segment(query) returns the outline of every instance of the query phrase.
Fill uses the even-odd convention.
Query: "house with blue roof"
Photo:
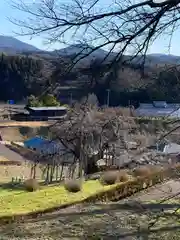
[[[36,137],[29,139],[25,141],[24,142],[24,146],[31,149],[36,150],[42,147],[42,146],[46,141],[46,140],[40,137]]]
[[[48,140],[49,139],[44,139],[40,137],[34,137],[34,138],[24,141],[24,145],[25,147],[33,150],[46,155],[50,154],[63,153],[65,151],[65,147],[61,144],[54,141]]]

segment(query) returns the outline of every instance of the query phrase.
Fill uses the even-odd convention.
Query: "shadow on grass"
[[[155,214],[150,216],[153,220],[161,211],[162,206],[166,212],[170,208],[165,204],[160,207],[159,204],[144,204],[147,210],[140,213],[135,206],[131,206],[128,208],[127,204],[103,204],[94,204],[90,207],[96,208],[91,210],[89,205],[78,206],[79,208],[78,212],[75,212],[72,207],[71,212],[66,209],[58,214],[57,215],[53,214],[49,217],[46,218],[42,217],[37,220],[27,221],[20,223],[15,223],[4,226],[0,226],[0,234],[2,238],[7,236],[7,239],[13,239],[13,237],[20,239],[25,239],[29,238],[36,239],[108,239],[123,239],[127,240],[134,239],[152,239],[180,239],[174,236],[180,234],[180,225],[174,217],[174,224],[169,224],[169,219],[172,220],[173,216],[167,216],[163,215],[163,225],[156,225],[149,229],[147,228],[139,228],[140,224],[148,224],[150,218],[144,218],[148,216],[148,210],[153,210],[151,211]],[[177,204],[169,204],[173,209],[180,206]],[[132,218],[136,220],[132,222]],[[160,210],[158,211],[153,212],[155,210]],[[139,219],[141,219],[141,223],[140,223]]]
[[[0,183],[0,189],[7,190],[15,191],[20,190],[22,190],[23,192],[24,188],[24,184],[22,183],[17,183],[10,182],[6,183]]]
[[[73,211],[67,212],[65,208],[64,211],[55,212],[46,214],[41,216],[36,219],[30,219],[26,221],[29,222],[34,222],[32,223],[43,221],[54,219],[56,219],[60,217],[64,217],[79,218],[82,216],[87,216],[100,215],[108,213],[110,213],[118,211],[125,212],[127,211],[132,214],[142,214],[146,212],[150,212],[154,214],[156,214],[163,211],[163,215],[170,216],[173,214],[174,216],[178,216],[180,219],[180,214],[176,212],[177,213],[164,212],[166,211],[180,209],[180,204],[170,203],[171,204],[165,203],[162,204],[158,203],[150,203],[144,204],[136,202],[132,202],[131,204],[124,203],[100,204],[102,203],[93,204],[93,209],[91,209],[91,211],[88,210],[89,204],[77,205],[74,207],[86,209],[87,207],[87,210],[81,211]]]
[[[0,183],[0,190],[15,191],[24,191],[22,192],[26,191],[24,184],[24,182],[9,182],[7,183]],[[59,181],[54,181],[50,184],[43,181],[38,183],[40,188],[38,189],[42,189],[43,187],[47,187],[62,186],[62,183],[57,182]]]

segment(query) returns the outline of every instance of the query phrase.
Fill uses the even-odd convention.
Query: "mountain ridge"
[[[9,54],[35,54],[39,53],[39,55],[43,54],[47,54],[51,57],[73,57],[77,55],[78,55],[77,60],[78,58],[80,59],[85,57],[87,61],[88,62],[95,59],[102,59],[106,57],[108,53],[106,50],[102,49],[101,48],[94,51],[93,52],[94,47],[86,44],[74,44],[67,47],[61,49],[57,49],[52,51],[48,51],[42,50],[32,45],[19,40],[11,36],[6,36],[0,35],[0,51]],[[154,64],[159,63],[179,64],[180,62],[180,56],[177,56],[170,54],[152,53],[147,55],[147,63],[149,63],[153,62]],[[117,53],[113,52],[108,55],[107,61],[108,60],[110,60],[115,57]],[[141,57],[141,56],[137,58],[138,59],[142,58]],[[130,56],[126,56],[127,58]],[[89,55],[86,57],[84,56]]]
[[[9,36],[0,35],[0,51],[5,50],[10,52],[11,50],[14,51],[39,51],[39,49],[38,48],[34,46],[19,40],[13,37]]]

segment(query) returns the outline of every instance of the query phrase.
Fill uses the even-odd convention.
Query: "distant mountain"
[[[108,53],[108,52],[102,49],[97,49],[96,51],[94,46],[92,46],[84,44],[76,44],[74,45],[70,45],[69,47],[58,50],[53,51],[53,53],[58,55],[60,56],[64,56],[71,57],[69,56],[77,57],[77,59],[87,55],[89,56],[85,57],[86,60],[98,59],[102,59],[106,57]],[[116,53],[113,53],[113,52],[108,56],[108,60],[109,59],[115,56]]]
[[[111,60],[115,57],[117,53],[113,52],[109,55],[108,54],[108,52],[102,49],[92,50],[96,48],[95,47],[90,45],[84,44],[75,44],[65,48],[53,51],[47,51],[41,50],[32,45],[28,44],[10,36],[4,36],[0,35],[0,52],[7,52],[5,53],[16,55],[16,54],[35,55],[41,57],[41,56],[46,58],[63,57],[61,58],[68,57],[73,57],[78,56],[76,59],[80,58],[84,56],[88,55],[87,57],[83,58],[83,60],[79,62],[80,66],[83,62],[84,65],[88,64],[94,59],[98,59],[100,60],[105,58],[108,55],[108,57],[105,61],[109,61]],[[146,59],[146,63],[147,65],[152,64],[180,64],[180,56],[168,55],[164,54],[160,54],[156,53],[158,54],[151,54],[147,55]],[[132,61],[140,63],[142,61],[142,57],[138,56]],[[132,56],[124,56],[124,58],[128,60]]]
[[[155,63],[174,64],[180,64],[180,56],[177,56],[169,54],[168,55],[164,54],[160,54],[156,53],[158,54],[149,54],[147,57],[149,62]]]
[[[94,47],[89,45],[83,44],[75,44],[73,45],[69,45],[71,46],[62,49],[56,50],[55,49],[54,53],[58,53],[60,55],[69,56],[77,54],[85,55],[91,52],[94,48]],[[98,49],[96,50],[90,54],[97,57],[100,56],[104,56],[108,53],[102,49]]]
[[[90,53],[95,47],[89,45],[83,44],[76,44],[62,49],[53,51],[53,53],[58,55],[61,56],[66,56],[71,57],[69,56],[74,56],[78,55],[77,59],[78,58],[82,57]],[[147,65],[152,64],[156,64],[160,63],[165,64],[179,64],[180,62],[180,56],[169,55],[163,54],[148,54],[146,58],[146,63]],[[94,51],[84,59],[83,58],[83,62],[86,58],[86,62],[88,62],[93,59],[101,59],[105,58],[108,54],[108,52],[102,49],[98,49]],[[140,63],[143,59],[140,55],[133,60],[133,62],[137,62]],[[108,61],[115,57],[117,53],[113,52],[108,56],[107,61],[108,59]],[[131,56],[124,56],[124,59],[129,60],[127,59],[131,59]]]
[[[13,37],[9,36],[4,36],[0,35],[0,51],[3,52],[12,53],[31,52],[35,52],[40,51],[39,49],[34,46],[23,42]]]

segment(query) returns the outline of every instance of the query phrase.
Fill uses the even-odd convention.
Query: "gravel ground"
[[[17,240],[28,239],[41,239],[43,240],[48,239],[50,240],[61,239],[123,239],[127,240],[131,239],[147,239],[147,236],[146,230],[149,223],[152,221],[159,219],[153,227],[153,232],[148,235],[148,238],[153,240],[158,239],[180,239],[180,232],[177,217],[168,211],[178,208],[178,204],[166,204],[166,201],[162,204],[149,204],[144,201],[161,200],[179,192],[180,192],[180,186],[179,181],[172,180],[160,185],[159,185],[127,199],[118,202],[89,204],[78,205],[50,214],[44,215],[44,216],[34,220],[29,220],[23,223],[7,225],[7,226],[0,227],[0,239],[4,240],[7,239]],[[162,213],[162,207],[166,210]],[[139,236],[139,231],[141,231],[141,238]],[[143,206],[139,203],[143,201]],[[176,226],[172,225],[176,222]],[[158,218],[157,216],[162,216]]]

